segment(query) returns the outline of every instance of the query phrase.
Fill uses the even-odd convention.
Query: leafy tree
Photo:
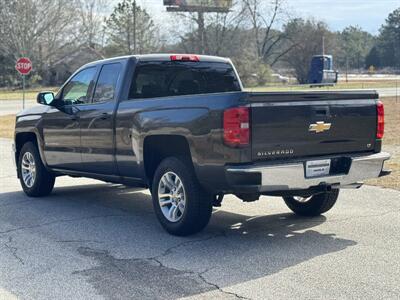
[[[271,70],[269,66],[256,56],[249,54],[245,54],[235,59],[234,57],[233,61],[238,72],[241,80],[246,88],[247,87],[263,86],[267,84],[271,79]]]
[[[113,12],[106,22],[106,29],[109,38],[108,53],[112,55],[131,54],[135,54],[151,52],[157,50],[157,29],[152,19],[146,10],[137,5],[135,0],[124,0],[117,4]]]
[[[374,68],[382,66],[381,65],[380,54],[377,48],[377,46],[374,46],[370,51],[366,57],[365,62],[365,66],[368,70],[372,65]]]
[[[15,74],[16,73],[14,68],[13,68],[12,64],[8,63],[9,61],[13,62],[14,61],[12,57],[7,57],[0,54],[0,64],[2,67],[0,73],[0,87],[11,86],[12,86],[16,85]]]
[[[348,63],[349,68],[357,68],[359,69],[365,66],[364,65],[365,59],[368,54],[373,46],[375,41],[373,36],[369,33],[363,30],[358,26],[349,26],[339,33],[339,41],[342,46],[342,55],[337,56],[338,64],[344,66]]]
[[[382,66],[396,67],[396,68],[400,69],[400,7],[389,14],[385,24],[381,27],[377,45],[380,53],[380,60]]]

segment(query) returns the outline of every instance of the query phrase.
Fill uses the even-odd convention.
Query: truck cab
[[[333,69],[333,59],[332,55],[316,55],[312,57],[308,78],[308,83],[312,85],[332,85],[338,82],[338,72]]]

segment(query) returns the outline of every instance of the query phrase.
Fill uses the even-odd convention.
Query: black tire
[[[299,215],[306,216],[317,216],[322,214],[328,211],[333,207],[336,202],[338,198],[339,193],[339,189],[333,189],[331,191],[314,195],[311,198],[304,202],[300,202],[293,197],[292,196],[284,197],[283,198],[287,206],[295,213]]]
[[[28,142],[23,145],[18,160],[17,170],[21,185],[24,191],[28,196],[33,197],[41,197],[50,194],[54,186],[55,180],[55,176],[47,171],[41,160],[41,158],[36,145],[32,142]],[[29,152],[32,156],[34,161],[36,173],[35,177],[32,184],[27,185],[23,179],[22,162],[24,155]]]
[[[185,236],[197,233],[206,227],[210,219],[212,212],[212,196],[203,190],[199,184],[196,177],[192,166],[182,158],[169,157],[162,161],[155,172],[152,185],[152,192],[153,206],[157,217],[163,228],[170,234],[180,236]],[[166,217],[162,211],[158,196],[159,186],[161,179],[167,172],[172,172],[178,176],[184,186],[185,196],[185,204],[184,211],[181,215],[178,221],[172,222]]]

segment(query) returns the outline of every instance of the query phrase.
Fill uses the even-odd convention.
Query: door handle
[[[106,120],[111,116],[107,113],[102,113],[100,119],[102,120]]]
[[[76,121],[79,120],[79,116],[75,115],[73,115],[70,117],[72,121]]]
[[[314,110],[316,116],[324,117],[325,116],[329,116],[330,113],[329,108],[330,107],[316,107]]]

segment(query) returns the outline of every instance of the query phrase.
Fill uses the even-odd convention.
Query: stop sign
[[[25,57],[21,57],[23,58],[19,58],[16,63],[15,68],[21,75],[26,75],[30,73],[32,69],[32,63],[29,58]]]

